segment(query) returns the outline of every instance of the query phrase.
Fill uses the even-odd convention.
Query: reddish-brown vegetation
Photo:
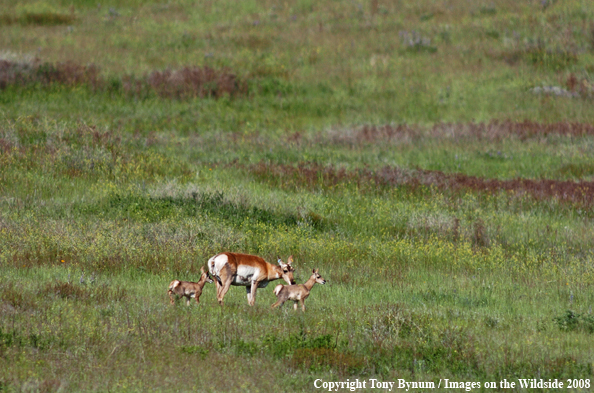
[[[207,66],[201,68],[197,67],[185,67],[176,71],[166,70],[161,72],[156,70],[150,74],[147,79],[148,83],[159,95],[172,98],[197,97],[219,97],[225,94],[233,95],[239,92],[245,93],[247,86],[243,83],[239,82],[235,75],[226,71],[215,70]]]
[[[129,75],[122,77],[120,84],[117,79],[108,81],[100,75],[99,69],[94,65],[83,66],[72,62],[67,62],[52,64],[35,61],[28,63],[22,63],[0,60],[0,89],[4,89],[10,86],[23,86],[39,84],[43,86],[58,85],[70,87],[85,85],[95,90],[121,91],[126,94],[137,95],[145,95],[153,92],[162,97],[182,99],[196,97],[220,97],[226,94],[230,96],[245,94],[247,90],[247,84],[239,80],[236,75],[226,70],[216,70],[209,67],[187,67],[177,70],[154,71],[142,77],[137,77]]]
[[[55,64],[34,62],[30,63],[18,63],[4,60],[0,60],[0,90],[12,85],[19,85],[21,86],[38,83],[45,85],[59,84],[71,87],[78,85],[86,84],[97,88],[101,82],[98,68],[93,65],[83,66],[70,62],[57,63]]]
[[[393,186],[410,186],[414,188],[421,186],[435,187],[441,190],[461,191],[470,190],[479,192],[494,193],[502,191],[508,192],[518,195],[526,195],[539,199],[548,199],[553,198],[563,202],[591,206],[594,202],[594,182],[586,181],[577,182],[542,179],[538,180],[530,179],[516,179],[510,180],[488,179],[456,173],[448,174],[443,172],[417,169],[411,170],[388,166],[375,170],[368,169],[348,170],[331,166],[324,166],[314,163],[301,163],[296,166],[259,162],[261,163],[248,167],[249,171],[261,179],[282,187],[294,188],[301,187],[311,188],[326,187],[333,187],[342,183],[348,183],[355,184],[361,189],[372,187]]]
[[[299,348],[294,351],[290,363],[291,368],[300,368],[311,372],[330,369],[334,370],[341,375],[349,375],[360,371],[365,365],[364,357],[340,352],[334,349],[326,348]]]
[[[572,122],[542,123],[527,120],[520,122],[495,120],[488,123],[439,123],[429,128],[424,128],[419,126],[403,124],[399,125],[385,125],[381,126],[367,125],[352,131],[330,132],[329,138],[331,142],[357,145],[382,141],[398,142],[415,140],[421,138],[451,139],[472,138],[496,141],[512,137],[522,140],[552,135],[575,136],[594,135],[594,124]],[[295,134],[288,138],[290,142],[297,142],[301,141],[301,135]]]
[[[43,26],[41,25],[52,26],[66,24],[70,24],[76,21],[76,17],[72,9],[70,14],[65,14],[53,12],[28,12],[18,16],[6,14],[0,14],[0,25],[9,25],[18,23],[22,25],[36,25]]]

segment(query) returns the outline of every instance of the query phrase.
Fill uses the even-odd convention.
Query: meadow
[[[125,391],[316,391],[313,380],[342,381],[357,379],[482,382],[474,391],[508,390],[484,388],[484,383],[526,378],[594,381],[594,290],[594,5],[587,0],[545,1],[382,0],[356,1],[205,0],[100,2],[94,0],[20,1],[0,0],[0,392]],[[274,283],[258,291],[254,308],[247,305],[244,288],[231,287],[221,308],[217,303],[214,284],[206,284],[199,304],[170,306],[166,287],[172,279],[197,281],[208,258],[224,250],[257,254],[270,262],[293,255],[297,283],[306,281],[315,267],[328,283],[314,286],[303,313],[293,311],[291,303],[272,311]]]

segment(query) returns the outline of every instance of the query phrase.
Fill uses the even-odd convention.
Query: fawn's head
[[[205,271],[205,269],[203,265],[200,270],[201,274],[201,276],[200,281],[204,280],[206,284],[207,283],[213,283],[213,281],[208,271]]]
[[[318,269],[313,269],[311,278],[314,278],[316,283],[323,284],[327,283],[326,282],[326,280],[318,274]]]

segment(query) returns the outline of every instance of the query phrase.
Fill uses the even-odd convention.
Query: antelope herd
[[[289,257],[286,264],[279,257],[277,261],[278,266],[266,262],[263,258],[253,255],[228,252],[224,252],[211,257],[208,261],[208,272],[202,266],[200,280],[196,282],[174,280],[169,284],[168,292],[171,304],[175,304],[176,300],[182,297],[186,298],[187,305],[190,305],[190,299],[194,297],[198,304],[205,284],[215,282],[216,286],[218,303],[222,306],[224,297],[231,286],[246,286],[247,300],[249,305],[254,306],[257,288],[265,288],[271,281],[283,278],[288,285],[279,284],[274,288],[274,293],[277,297],[277,302],[270,307],[274,308],[281,306],[288,300],[295,301],[294,307],[297,311],[297,303],[301,304],[302,311],[305,311],[304,301],[309,295],[311,290],[315,283],[326,284],[325,280],[318,274],[318,270],[314,269],[312,275],[306,283],[297,285],[294,279],[293,256]]]

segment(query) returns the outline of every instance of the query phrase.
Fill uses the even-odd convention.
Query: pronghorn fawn
[[[205,271],[204,267],[201,267],[201,276],[199,282],[192,282],[176,280],[172,281],[169,286],[168,291],[170,299],[170,303],[174,305],[178,298],[185,297],[189,307],[190,304],[190,300],[193,296],[199,305],[199,299],[202,293],[204,285],[207,283],[212,283],[213,281],[210,277],[209,273]]]
[[[223,305],[223,299],[231,285],[238,286],[246,286],[248,305],[253,306],[255,302],[256,289],[266,287],[270,281],[282,278],[289,284],[294,284],[294,280],[293,275],[294,269],[291,265],[293,260],[292,255],[286,264],[278,257],[278,266],[268,263],[262,258],[257,256],[237,253],[226,252],[218,254],[209,259],[208,264],[209,272],[216,281],[217,293],[217,299],[220,305]]]
[[[302,311],[305,311],[304,301],[309,295],[315,283],[325,284],[326,280],[318,274],[318,269],[314,269],[308,281],[304,284],[292,285],[284,285],[280,284],[275,287],[274,293],[277,297],[277,302],[272,305],[271,308],[282,306],[288,299],[294,301],[294,309],[297,310],[297,302],[301,304]]]

